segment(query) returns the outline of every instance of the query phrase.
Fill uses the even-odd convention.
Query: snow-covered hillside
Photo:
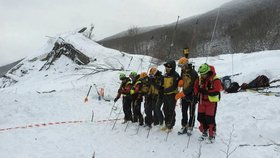
[[[7,75],[18,82],[0,89],[0,147],[0,158],[52,158],[56,157],[65,158],[85,158],[92,157],[94,152],[96,158],[143,158],[153,158],[157,157],[166,158],[200,157],[205,157],[225,158],[230,137],[229,153],[235,149],[230,158],[261,158],[266,157],[275,158],[280,157],[280,116],[279,97],[262,95],[258,93],[243,92],[232,94],[223,94],[218,106],[217,117],[217,131],[216,142],[212,144],[200,143],[197,139],[200,134],[196,128],[190,139],[188,149],[187,144],[189,138],[185,135],[178,136],[177,132],[180,128],[181,111],[180,106],[176,106],[176,125],[165,142],[166,133],[162,132],[157,126],[153,127],[147,139],[148,131],[141,126],[137,134],[138,125],[130,124],[125,132],[125,126],[118,121],[112,131],[114,121],[109,120],[116,118],[121,106],[121,99],[116,104],[118,108],[108,119],[113,102],[98,101],[96,91],[92,89],[87,103],[83,102],[90,85],[96,84],[98,88],[105,88],[105,98],[114,99],[119,85],[118,75],[120,71],[106,71],[91,75],[84,75],[91,73],[97,66],[101,66],[119,69],[124,69],[127,75],[132,70],[140,72],[149,69],[151,58],[146,56],[132,55],[103,47],[79,34],[61,35],[66,41],[91,58],[89,65],[78,65],[65,56],[61,56],[48,70],[38,71],[45,62],[40,60],[52,49],[55,40],[50,40],[44,48],[22,61],[20,67]],[[219,76],[223,76],[238,73],[243,73],[231,79],[239,83],[248,82],[260,75],[266,75],[272,80],[280,78],[280,68],[279,64],[280,58],[279,51],[267,51],[248,54],[223,55],[206,59],[208,63],[214,65]],[[196,67],[205,62],[206,58],[191,59]],[[164,70],[163,66],[159,66],[159,70]],[[121,112],[120,118],[124,117]]]

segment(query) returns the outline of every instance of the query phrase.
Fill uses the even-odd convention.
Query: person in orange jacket
[[[194,126],[195,118],[195,112],[197,100],[195,96],[194,95],[194,85],[195,81],[198,77],[197,73],[194,69],[192,65],[188,63],[188,59],[185,57],[183,57],[179,59],[178,63],[178,67],[181,67],[181,73],[180,80],[178,84],[178,87],[182,87],[182,91],[176,94],[175,98],[177,100],[181,98],[182,108],[182,118],[181,123],[182,127],[178,134],[191,134],[192,131]]]
[[[121,95],[123,96],[123,111],[125,116],[124,117],[124,122],[122,123],[125,123],[132,120],[131,103],[132,99],[130,94],[130,90],[132,86],[132,83],[130,79],[123,73],[121,73],[119,77],[119,78],[122,82],[119,89],[118,88],[118,93],[115,99],[114,98],[114,102],[117,102]]]
[[[198,138],[200,139],[198,140],[206,140],[206,139],[208,135],[208,142],[213,143],[215,139],[216,128],[216,124],[215,115],[216,117],[217,104],[220,100],[221,95],[220,94],[222,87],[221,81],[216,75],[215,68],[205,63],[200,66],[198,70],[200,76],[195,82],[194,89],[194,93],[198,95],[199,96],[198,113],[199,129],[202,133],[202,136]]]

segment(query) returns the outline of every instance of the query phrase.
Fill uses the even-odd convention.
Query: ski
[[[244,91],[249,92],[251,92],[256,93],[267,96],[273,96],[280,97],[280,92],[268,91],[264,91],[252,89],[247,89]]]

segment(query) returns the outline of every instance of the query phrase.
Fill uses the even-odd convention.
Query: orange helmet
[[[178,62],[178,66],[180,67],[184,65],[188,64],[188,58],[184,57],[181,57]]]
[[[150,77],[151,76],[154,76],[157,72],[157,67],[152,67],[149,72]]]
[[[144,78],[148,76],[146,72],[142,72],[139,77],[140,79]]]

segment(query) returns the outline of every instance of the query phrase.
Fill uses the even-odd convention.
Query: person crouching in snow
[[[216,75],[215,68],[205,63],[200,66],[198,70],[199,74],[200,74],[199,78],[195,81],[194,89],[194,93],[198,95],[199,96],[198,113],[199,129],[202,133],[202,135],[199,139],[200,141],[204,140],[208,137],[208,142],[213,143],[215,139],[216,126],[215,115],[216,117],[217,104],[220,100],[220,93],[222,89],[222,86],[221,81]]]

